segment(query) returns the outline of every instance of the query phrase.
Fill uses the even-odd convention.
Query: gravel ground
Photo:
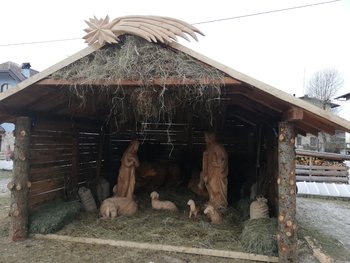
[[[6,194],[8,192],[7,185],[10,181],[10,179],[0,179],[0,194]]]
[[[327,235],[336,239],[341,243],[350,251],[350,201],[328,200],[320,199],[302,198],[298,198],[297,202],[298,208],[298,220],[300,224],[313,226],[314,228]]]

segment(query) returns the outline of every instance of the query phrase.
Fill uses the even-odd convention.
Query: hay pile
[[[29,233],[39,233],[43,234],[52,233],[59,230],[67,224],[71,222],[78,215],[81,208],[81,204],[77,201],[67,202],[60,201],[56,201],[47,204],[40,209],[29,216]]]
[[[149,194],[148,192],[140,193],[136,193],[137,198],[139,205],[139,210],[134,216],[122,216],[115,219],[106,220],[98,219],[96,215],[82,213],[79,218],[58,233],[68,235],[79,237],[91,237],[142,242],[147,242],[159,244],[188,246],[192,247],[237,250],[243,250],[239,240],[239,236],[242,230],[242,222],[238,211],[232,208],[228,209],[225,214],[223,225],[211,225],[203,214],[196,220],[187,218],[189,209],[186,203],[191,198],[203,209],[203,202],[197,198],[194,194],[186,189],[181,187],[177,189],[168,189],[165,191],[159,191],[161,200],[172,200],[177,206],[180,212],[158,211],[152,209]]]
[[[120,44],[107,45],[101,49],[54,73],[50,78],[85,82],[90,83],[101,80],[119,82],[123,80],[141,80],[143,84],[137,87],[127,88],[120,86],[102,86],[98,88],[89,86],[78,86],[72,85],[70,89],[73,95],[80,99],[82,105],[89,104],[98,97],[103,97],[109,103],[110,113],[108,118],[115,120],[119,124],[136,121],[146,123],[151,121],[171,123],[176,111],[184,110],[184,106],[190,106],[194,111],[212,122],[213,111],[217,110],[219,104],[222,84],[208,85],[202,84],[199,80],[223,80],[225,74],[212,67],[198,61],[187,55],[160,44],[150,43],[143,39],[135,36],[124,36]],[[184,84],[188,80],[192,80],[196,83],[189,86],[185,84],[181,86],[170,87],[165,84],[168,79],[182,80]],[[150,83],[155,79],[160,80],[160,86],[155,86]]]
[[[277,256],[278,252],[276,235],[277,229],[277,220],[274,218],[262,218],[260,219],[252,219],[245,222],[241,237],[242,245],[246,251],[251,253],[268,255],[273,256]]]

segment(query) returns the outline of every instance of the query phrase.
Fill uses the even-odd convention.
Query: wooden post
[[[28,189],[30,186],[30,182],[28,181],[29,169],[29,158],[31,123],[31,119],[28,117],[17,117],[16,121],[15,136],[14,161],[13,170],[13,180],[8,185],[8,187],[11,191],[11,205],[9,214],[11,218],[10,223],[9,237],[11,241],[18,241],[26,239],[28,234]]]
[[[290,122],[279,122],[278,152],[279,154],[278,158],[279,176],[277,180],[278,188],[278,195],[279,199],[278,203],[279,207],[278,212],[278,231],[277,236],[279,255],[279,262],[283,263],[290,262],[298,262],[297,247],[297,232],[296,209],[296,187],[295,164],[295,137],[294,124]]]

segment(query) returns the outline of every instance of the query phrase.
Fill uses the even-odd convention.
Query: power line
[[[336,2],[338,2],[341,0],[331,0],[333,1],[322,2],[305,5],[290,7],[288,8],[278,9],[267,11],[260,12],[256,13],[248,14],[237,16],[226,18],[212,20],[194,23],[192,25],[206,24],[209,23],[218,22],[236,19],[249,17],[267,14],[281,12],[293,10],[298,9],[315,6],[319,5],[328,4]]]
[[[81,38],[70,38],[66,39],[61,39],[53,40],[39,41],[27,42],[17,43],[1,44],[0,43],[0,47],[13,46],[28,45],[35,44],[50,43],[57,42],[61,42],[77,40],[84,40]]]
[[[326,4],[328,4],[341,1],[342,0],[331,0],[333,1],[329,1],[316,3],[305,5],[297,6],[286,8],[260,12],[249,14],[242,15],[231,17],[219,19],[203,21],[201,22],[192,23],[192,25],[208,24],[209,23],[219,22],[243,18],[255,16],[268,14],[287,11],[298,9]],[[0,44],[0,47],[17,46],[23,45],[40,44],[46,43],[63,42],[69,41],[82,40],[82,38],[70,38],[66,39],[61,39],[42,41],[24,42],[20,43],[16,43]]]

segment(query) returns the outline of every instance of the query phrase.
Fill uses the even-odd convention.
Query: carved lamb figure
[[[100,207],[100,215],[102,219],[109,218],[114,218],[121,215],[132,215],[136,213],[138,208],[138,207],[135,201],[129,198],[125,197],[110,197],[112,198],[108,198],[103,201]]]
[[[221,213],[214,208],[215,207],[209,204],[204,211],[204,214],[206,214],[212,224],[221,224],[223,220],[223,217]]]
[[[173,202],[169,201],[160,201],[159,198],[159,194],[155,191],[154,191],[150,194],[151,200],[152,208],[158,210],[165,210],[176,211],[178,210],[176,206]]]
[[[115,198],[106,198],[102,203],[100,207],[100,217],[103,219],[109,218],[113,218],[117,217],[117,208],[113,199]]]
[[[190,219],[193,215],[195,219],[196,218],[197,218],[199,213],[199,209],[200,208],[196,207],[195,202],[191,199],[187,202],[187,206],[188,205],[190,206],[189,217]]]

